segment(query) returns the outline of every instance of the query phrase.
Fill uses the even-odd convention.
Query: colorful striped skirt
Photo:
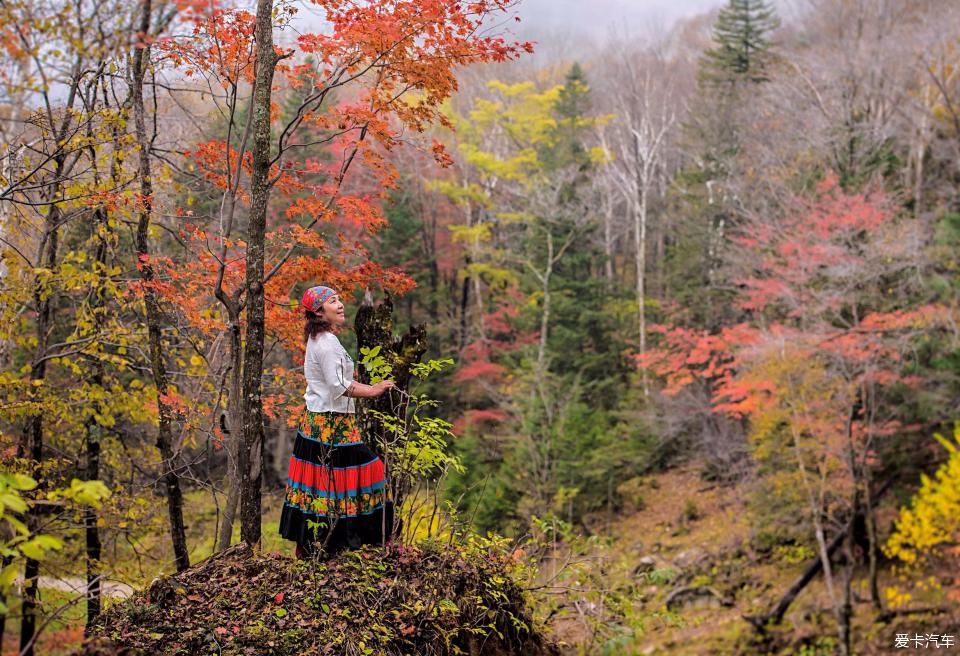
[[[367,544],[378,544],[391,534],[393,527],[393,504],[387,500],[384,464],[382,460],[363,442],[353,414],[305,411],[299,423],[289,467],[285,498],[278,531],[286,539],[294,541],[307,552],[321,547],[327,554]]]

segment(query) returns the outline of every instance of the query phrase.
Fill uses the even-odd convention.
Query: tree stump
[[[384,459],[389,469],[391,462],[385,447],[393,438],[376,415],[369,410],[396,417],[404,423],[407,419],[408,403],[406,399],[412,377],[411,370],[426,352],[426,328],[424,324],[411,326],[407,333],[399,337],[394,337],[393,304],[389,294],[379,306],[373,306],[371,294],[367,292],[357,312],[355,326],[359,348],[380,346],[380,353],[392,367],[391,379],[395,382],[398,391],[391,391],[375,399],[367,399],[357,408],[357,418],[360,430],[373,450]],[[397,489],[396,480],[388,475],[391,496],[396,507],[400,507],[402,491]],[[354,374],[356,380],[369,384],[370,376],[363,366],[358,364]]]

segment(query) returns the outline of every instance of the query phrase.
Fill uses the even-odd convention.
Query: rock
[[[733,605],[732,601],[724,597],[712,587],[707,586],[679,587],[667,595],[665,604],[668,610],[674,611],[686,608],[714,608]]]
[[[657,560],[651,556],[644,556],[639,559],[637,566],[633,569],[633,575],[635,576],[653,571],[657,568]]]
[[[176,597],[176,592],[169,577],[161,577],[154,580],[148,589],[146,602],[154,604],[162,604],[167,603]]]
[[[679,552],[673,559],[673,562],[676,567],[682,570],[687,570],[701,563],[710,556],[705,550],[695,547]]]

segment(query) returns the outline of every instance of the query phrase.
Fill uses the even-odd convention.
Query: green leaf
[[[4,568],[0,572],[0,589],[5,590],[9,589],[13,584],[16,578],[19,569],[17,564],[12,563]]]
[[[98,508],[103,500],[111,496],[111,492],[103,482],[98,480],[90,481],[84,481],[77,479],[72,479],[70,489],[62,492],[64,496],[73,500],[78,504],[94,508]]]
[[[24,522],[14,517],[7,517],[6,520],[15,530],[19,534],[22,536],[25,536],[29,534],[29,529]]]
[[[37,485],[37,481],[29,476],[18,473],[13,474],[14,481],[10,485],[19,490],[25,491],[34,489]]]
[[[19,550],[27,557],[36,560],[43,560],[51,550],[58,550],[62,548],[62,543],[56,538],[46,535],[38,535],[19,545]]]
[[[26,501],[21,498],[18,494],[8,492],[0,494],[0,509],[9,509],[15,512],[25,513],[28,507]]]

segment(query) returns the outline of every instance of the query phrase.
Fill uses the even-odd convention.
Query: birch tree
[[[662,59],[628,52],[622,55],[616,65],[618,83],[610,89],[617,119],[611,126],[612,135],[606,147],[611,148],[609,169],[617,190],[625,201],[632,227],[639,353],[645,353],[647,348],[647,263],[649,224],[651,197],[661,186],[658,181],[668,173],[663,168],[672,130],[677,122],[676,100]],[[643,377],[644,394],[648,393],[648,382],[645,371]]]

